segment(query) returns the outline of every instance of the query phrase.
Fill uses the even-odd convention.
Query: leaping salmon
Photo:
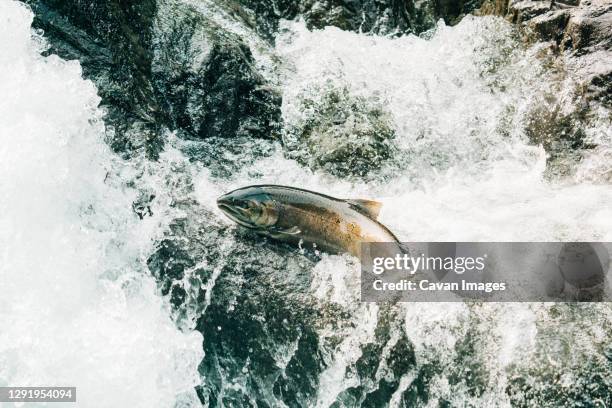
[[[302,189],[278,185],[254,185],[237,189],[218,198],[217,205],[228,217],[240,225],[277,240],[296,244],[301,242],[313,245],[326,252],[335,253],[348,253],[359,257],[362,242],[394,242],[399,244],[398,240],[389,229],[376,220],[382,204],[375,201],[359,199],[341,199]]]

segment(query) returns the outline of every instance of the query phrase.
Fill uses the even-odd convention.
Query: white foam
[[[546,156],[541,146],[529,146],[524,131],[525,119],[531,106],[538,103],[544,93],[554,89],[533,50],[524,50],[512,39],[511,26],[499,18],[466,18],[456,27],[439,26],[431,41],[409,36],[395,39],[346,32],[333,28],[309,32],[301,22],[285,23],[285,33],[277,43],[277,48],[287,61],[283,106],[283,117],[288,124],[299,122],[306,113],[301,110],[300,100],[317,92],[325,82],[348,86],[353,94],[383,100],[393,119],[398,145],[410,153],[403,170],[397,171],[397,177],[385,184],[348,183],[319,172],[313,173],[279,157],[256,164],[266,182],[298,185],[340,197],[375,197],[384,203],[380,219],[404,241],[485,241],[612,240],[612,190],[608,185],[589,184],[589,171],[608,171],[600,165],[582,166],[579,179],[551,183],[544,177]],[[417,363],[436,361],[451,368],[455,363],[457,342],[465,338],[471,325],[479,335],[477,357],[487,362],[490,378],[486,392],[478,399],[449,384],[444,372],[433,380],[431,403],[437,405],[437,396],[462,404],[509,406],[505,390],[505,370],[513,363],[524,360],[535,348],[538,321],[544,314],[542,305],[489,304],[475,309],[459,304],[409,304],[402,306],[406,317],[405,331],[417,350]],[[345,306],[355,300],[355,290],[338,276],[355,276],[351,266],[340,266],[337,258],[325,258],[315,269],[314,295],[336,304]],[[337,389],[338,377],[322,377],[320,401]],[[338,349],[338,361],[348,364],[355,358],[341,353],[359,351]],[[359,331],[359,324],[353,335],[363,334],[362,342],[368,341],[366,332]],[[355,380],[347,376],[344,386],[349,388]],[[592,325],[602,324],[596,318]]]
[[[144,260],[151,249],[151,227],[142,227],[130,209],[134,193],[121,187],[115,172],[120,166],[102,140],[104,133],[95,85],[82,79],[79,62],[62,60],[55,56],[41,58],[42,41],[31,34],[32,13],[23,5],[13,1],[1,1],[0,6],[0,153],[0,320],[0,385],[23,386],[76,386],[79,407],[118,406],[148,407],[171,406],[177,401],[197,404],[193,386],[199,383],[197,367],[202,357],[200,334],[179,332],[169,316],[166,306],[156,294],[155,284],[148,274]]]
[[[273,165],[259,164],[266,182],[291,182],[338,196],[363,196],[376,198],[384,202],[381,218],[404,240],[610,240],[612,236],[612,190],[608,186],[588,184],[590,174],[594,180],[610,169],[603,168],[600,153],[581,166],[576,182],[550,183],[544,177],[546,154],[540,146],[529,146],[524,131],[526,115],[545,93],[556,88],[532,50],[524,50],[513,39],[511,25],[501,19],[467,17],[456,27],[440,25],[431,40],[410,36],[395,38],[362,35],[331,28],[309,32],[301,22],[288,22],[276,48],[287,61],[282,113],[287,124],[298,122],[306,113],[301,110],[300,100],[319,90],[318,85],[329,82],[349,87],[353,94],[383,100],[394,121],[397,144],[409,153],[404,169],[397,172],[396,178],[385,185],[350,184],[319,173],[311,174],[275,157]],[[600,123],[601,132],[607,132],[605,123]]]
[[[393,120],[397,145],[408,153],[404,169],[386,183],[349,182],[318,171],[314,172],[283,156],[281,147],[275,155],[258,161],[231,180],[218,181],[201,171],[194,195],[202,204],[215,208],[209,194],[214,191],[223,192],[246,185],[266,183],[292,185],[344,198],[375,198],[384,203],[380,219],[404,241],[501,241],[612,240],[612,188],[590,182],[602,180],[596,172],[610,172],[600,155],[582,164],[575,179],[551,182],[545,176],[546,154],[541,146],[530,146],[524,133],[525,121],[531,107],[538,104],[543,94],[555,88],[535,55],[537,50],[525,50],[513,39],[511,25],[501,19],[468,17],[455,27],[439,26],[431,41],[415,37],[392,38],[345,32],[332,27],[309,32],[303,22],[284,22],[282,36],[277,39],[277,51],[284,59],[283,120],[289,125],[299,122],[308,113],[301,110],[301,99],[314,97],[326,83],[348,88],[355,95],[382,100]],[[510,406],[506,392],[506,369],[514,364],[528,363],[537,342],[537,325],[547,318],[545,304],[488,304],[478,308],[460,304],[408,304],[400,307],[405,316],[404,331],[415,347],[418,365],[434,361],[446,369],[432,380],[430,406],[436,406],[442,398],[457,405]],[[330,352],[332,360],[320,379],[317,406],[329,406],[341,391],[357,384],[350,368],[361,355],[360,346],[372,340],[372,310],[360,308],[356,266],[342,256],[325,256],[313,271],[312,294],[324,308],[327,302],[349,310],[354,321],[343,342]],[[478,398],[459,386],[450,384],[448,378],[456,367],[457,343],[476,334],[474,357],[482,360],[489,374],[485,392]],[[589,320],[594,328],[605,323],[597,314]],[[323,327],[319,332],[322,338],[338,335]],[[405,373],[402,387],[407,387],[413,373]],[[594,337],[585,342],[594,344],[600,340]]]

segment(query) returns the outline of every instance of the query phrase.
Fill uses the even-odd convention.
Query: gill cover
[[[255,229],[272,227],[278,220],[279,215],[278,204],[258,188],[254,187],[235,190],[220,197],[217,201],[219,208],[230,218],[239,224],[246,227]]]

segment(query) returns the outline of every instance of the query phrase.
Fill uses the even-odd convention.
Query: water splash
[[[510,24],[498,18],[467,18],[453,28],[440,25],[430,38],[367,36],[331,28],[309,32],[301,22],[287,22],[276,46],[284,61],[283,90],[283,115],[287,129],[298,129],[320,115],[316,101],[322,88],[346,89],[356,98],[381,101],[395,132],[396,161],[384,169],[374,169],[380,177],[376,179],[343,178],[322,169],[299,164],[279,145],[270,157],[258,159],[229,178],[220,179],[203,170],[194,183],[194,198],[218,216],[210,191],[225,191],[251,183],[270,183],[294,185],[341,197],[377,198],[384,203],[380,219],[405,240],[608,240],[612,239],[612,191],[607,185],[586,183],[590,171],[606,171],[595,165],[582,167],[579,179],[548,180],[546,176],[546,153],[542,147],[531,145],[525,133],[526,118],[544,95],[558,88],[536,57],[538,50],[520,48]],[[492,304],[480,305],[412,304],[376,310],[360,305],[355,263],[342,256],[324,256],[312,270],[309,292],[322,316],[315,324],[323,367],[317,375],[317,392],[300,400],[300,404],[320,406],[374,406],[391,401],[397,406],[508,406],[519,401],[533,403],[546,394],[556,402],[566,401],[557,383],[524,394],[520,384],[545,381],[547,374],[532,364],[531,357],[545,355],[555,346],[540,330],[553,332],[563,326],[557,321],[550,323],[550,304]],[[605,335],[580,337],[589,351],[568,364],[576,376],[582,369],[600,376],[606,371],[605,358],[601,356]],[[610,307],[606,304],[580,307],[568,319],[582,322],[600,334],[608,324]],[[333,145],[339,132],[328,132],[327,146]],[[345,121],[330,119],[329,126],[348,126]],[[597,392],[585,400],[595,402]]]
[[[37,55],[43,43],[29,34],[30,14],[14,3],[4,3],[0,14],[10,23],[0,25],[4,48],[0,89],[12,104],[0,104],[3,127],[1,225],[3,296],[0,309],[12,325],[0,334],[0,381],[67,381],[80,387],[84,405],[158,406],[197,404],[191,387],[199,382],[199,398],[213,406],[233,405],[308,406],[430,406],[507,406],[513,402],[534,404],[545,394],[562,401],[564,390],[581,391],[588,403],[599,397],[588,389],[606,385],[596,380],[572,386],[572,379],[605,374],[610,307],[606,304],[556,308],[549,305],[407,305],[387,307],[359,303],[358,268],[351,257],[325,255],[313,261],[298,250],[274,246],[236,228],[216,209],[215,198],[225,191],[255,182],[295,185],[341,197],[377,198],[384,202],[381,220],[406,240],[610,239],[612,193],[607,185],[588,184],[608,170],[597,157],[581,167],[577,180],[549,181],[544,178],[546,154],[541,147],[530,145],[523,129],[527,114],[542,95],[555,89],[532,50],[520,48],[510,25],[499,18],[466,19],[456,27],[440,26],[426,38],[369,36],[330,28],[309,32],[301,22],[286,22],[275,51],[233,20],[224,8],[193,6],[228,30],[246,37],[261,69],[272,83],[282,85],[284,123],[297,131],[314,118],[339,131],[320,134],[333,150],[336,135],[349,136],[355,121],[316,115],[321,88],[347,90],[343,103],[358,101],[365,107],[357,122],[368,130],[372,113],[393,131],[391,155],[371,179],[347,178],[294,161],[281,143],[227,140],[222,143],[177,140],[172,134],[158,162],[117,163],[100,140],[104,133],[94,85],[81,79],[78,64]],[[146,275],[148,265],[174,306],[174,316],[182,328],[202,331],[206,356],[199,366],[202,378],[193,377],[202,356],[199,336],[178,332]],[[156,196],[141,221],[128,211],[134,200],[142,200],[125,182],[136,183],[145,197]],[[541,369],[558,349],[564,351],[574,343],[585,353],[561,353],[550,370]],[[560,381],[527,390],[526,384],[539,383],[564,371]],[[31,309],[45,311],[32,321]],[[315,108],[303,110],[306,101]]]
[[[0,314],[3,326],[0,336],[0,384],[15,386],[77,386],[79,406],[171,406],[177,403],[193,406],[197,401],[193,388],[198,382],[197,365],[202,357],[200,334],[179,332],[170,318],[166,306],[156,294],[154,282],[148,275],[143,259],[151,249],[155,228],[139,223],[129,209],[136,195],[120,177],[124,164],[115,159],[103,140],[105,131],[95,86],[82,78],[79,62],[62,60],[56,56],[40,57],[44,42],[29,30],[33,15],[25,6],[13,1],[2,1],[0,5],[0,91],[4,98],[0,105],[0,134],[3,142],[0,148],[0,244],[2,248],[0,274]]]

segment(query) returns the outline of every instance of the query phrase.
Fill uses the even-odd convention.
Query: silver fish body
[[[221,196],[217,201],[219,208],[232,220],[263,235],[289,243],[303,243],[331,253],[349,253],[356,256],[360,254],[361,242],[399,242],[394,234],[386,227],[376,220],[381,203],[368,200],[345,200],[298,188],[276,185],[255,185],[241,188]]]

